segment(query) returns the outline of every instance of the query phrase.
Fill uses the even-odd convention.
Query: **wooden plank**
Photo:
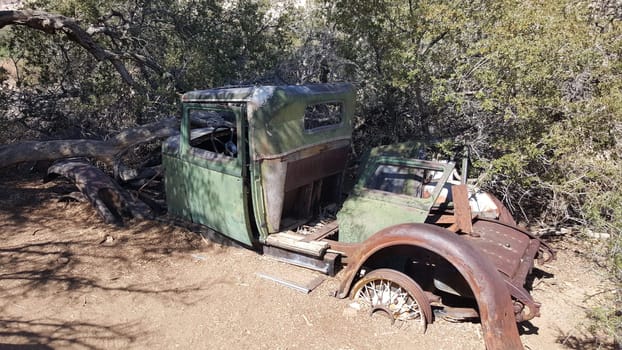
[[[337,230],[338,228],[338,224],[337,219],[326,224],[311,234],[305,236],[303,240],[303,241],[307,242],[320,240],[321,239],[331,234]]]
[[[328,243],[326,242],[313,241],[309,242],[305,242],[296,238],[291,236],[291,234],[282,234],[278,233],[276,234],[272,234],[267,237],[266,244],[281,248],[298,252],[305,254],[318,257],[322,256],[328,247]]]
[[[284,237],[299,241],[302,241],[306,236],[306,235],[295,232],[290,230],[290,231],[279,232],[278,235],[280,237]]]

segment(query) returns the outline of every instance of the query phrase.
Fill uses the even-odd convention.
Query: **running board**
[[[336,272],[336,265],[338,267],[340,255],[335,253],[325,253],[322,259],[305,255],[280,248],[271,246],[263,246],[263,253],[279,261],[321,272],[330,276],[334,276]]]

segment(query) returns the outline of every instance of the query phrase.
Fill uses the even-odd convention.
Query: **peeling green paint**
[[[389,146],[381,146],[373,149],[364,164],[362,173],[352,193],[343,205],[337,216],[339,224],[339,241],[349,243],[357,243],[362,242],[375,233],[387,227],[404,223],[423,223],[442,190],[454,167],[453,163],[440,163],[414,159],[403,158],[404,155],[411,155],[424,147],[426,143],[415,143],[411,142]],[[427,198],[418,197],[410,193],[395,193],[369,188],[369,182],[375,176],[375,172],[379,165],[398,166],[420,169],[439,173],[427,186],[434,188]]]
[[[274,194],[283,193],[283,181],[266,182],[268,173],[272,172],[272,178],[285,175],[288,161],[311,156],[310,150],[321,153],[315,147],[333,143],[348,147],[352,131],[351,121],[354,110],[354,91],[351,85],[343,83],[299,86],[259,86],[224,88],[188,92],[182,96],[184,111],[180,136],[168,140],[163,146],[164,162],[166,169],[166,181],[167,201],[171,214],[208,226],[234,239],[250,245],[257,237],[262,241],[271,232],[278,229],[278,222],[269,229],[268,217],[280,218],[279,206],[274,204]],[[228,158],[208,150],[199,149],[190,145],[189,110],[194,108],[217,109],[219,105],[234,110],[236,115],[237,158]],[[337,124],[306,130],[304,125],[305,109],[310,105],[327,102],[339,104],[342,113]],[[249,217],[255,217],[255,222],[251,223]]]

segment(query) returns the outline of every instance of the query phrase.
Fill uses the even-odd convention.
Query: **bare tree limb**
[[[30,141],[6,145],[0,145],[0,168],[23,162],[42,160],[53,160],[74,157],[90,157],[112,164],[115,156],[128,147],[166,137],[179,134],[179,121],[174,117],[134,128],[124,130],[106,141],[85,139],[41,141]]]
[[[437,36],[431,41],[426,46],[421,53],[421,56],[425,56],[431,48],[444,38],[444,37],[450,32],[447,31],[443,32]]]
[[[29,10],[19,11],[0,11],[0,29],[8,25],[20,25],[45,32],[49,34],[54,34],[58,32],[62,32],[72,41],[81,46],[88,51],[99,61],[109,61],[115,68],[125,83],[131,86],[135,86],[135,82],[122,61],[120,55],[113,52],[102,47],[95,42],[86,30],[82,29],[78,23],[73,19],[61,15]]]

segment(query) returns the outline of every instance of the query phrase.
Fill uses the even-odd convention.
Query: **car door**
[[[185,215],[190,217],[192,221],[209,227],[232,239],[248,245],[252,245],[253,237],[248,214],[248,192],[246,168],[245,139],[246,108],[244,103],[189,103],[184,105],[180,146],[181,169],[175,171],[182,177],[173,180],[185,189]],[[191,121],[204,123],[204,127],[190,130]]]

